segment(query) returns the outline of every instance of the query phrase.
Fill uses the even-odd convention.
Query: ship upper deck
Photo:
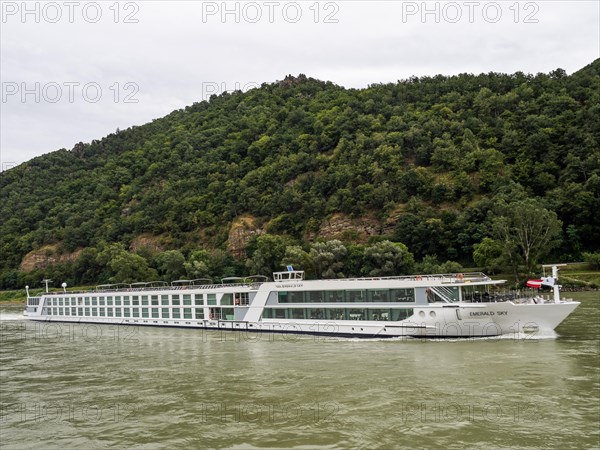
[[[75,291],[54,291],[41,294],[42,295],[87,295],[113,293],[152,292],[162,291],[221,290],[229,288],[256,290],[264,283],[269,282],[268,277],[256,275],[249,277],[231,277],[223,278],[220,283],[216,283],[209,279],[183,280],[177,280],[170,283],[159,281],[130,283],[107,284],[97,285],[94,289]],[[397,281],[406,282],[408,286],[442,285],[447,284],[457,285],[477,283],[484,284],[493,284],[505,282],[502,280],[493,280],[482,272],[474,272],[443,274],[409,275],[378,277],[363,277],[315,280],[304,280],[304,271],[273,272],[273,281],[278,284],[282,283],[305,282],[312,284],[331,284],[354,282]]]

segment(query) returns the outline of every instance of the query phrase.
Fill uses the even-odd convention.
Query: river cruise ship
[[[523,290],[520,295],[504,293],[499,288],[506,280],[493,280],[482,273],[446,274],[322,280],[304,280],[304,272],[289,267],[287,271],[274,273],[272,282],[263,277],[229,278],[216,285],[207,280],[180,280],[170,284],[158,282],[117,285],[101,285],[89,292],[47,292],[38,296],[27,296],[26,319],[41,321],[178,327],[256,332],[300,333],[354,337],[475,337],[547,332],[555,329],[580,303],[560,298],[557,266],[552,266],[552,276],[543,279],[543,283],[553,289],[553,298],[541,296],[534,290]]]

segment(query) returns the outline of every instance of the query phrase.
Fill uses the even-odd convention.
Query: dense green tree
[[[310,251],[308,255],[315,274],[318,278],[326,279],[331,278],[344,278],[344,262],[347,252],[346,248],[340,240],[331,240],[324,242],[317,242],[311,245]]]
[[[155,257],[155,263],[160,277],[166,281],[171,281],[180,279],[186,273],[186,269],[184,266],[186,261],[184,256],[179,250],[170,250],[157,254]]]
[[[285,254],[281,262],[282,266],[292,265],[295,270],[303,270],[307,271],[307,276],[312,276],[311,269],[312,271],[312,262],[308,253],[300,246],[296,245],[286,246]]]
[[[449,260],[443,263],[440,263],[436,255],[426,255],[421,261],[416,264],[416,273],[429,274],[442,274],[459,273],[463,270],[461,264],[457,262]]]
[[[210,261],[210,256],[207,250],[199,250],[193,252],[188,259],[184,264],[187,276],[192,279],[207,278],[211,276],[209,267]]]
[[[504,264],[504,253],[502,244],[486,236],[480,243],[474,245],[473,258],[476,265],[483,268],[487,272],[494,273],[500,269]]]
[[[515,269],[516,275],[518,265],[523,264],[527,274],[531,274],[540,259],[548,255],[553,248],[559,244],[562,223],[554,212],[541,207],[537,201],[532,199],[527,199],[502,206],[500,215],[492,221],[492,232],[495,239],[501,245],[505,256]]]
[[[118,255],[114,259],[109,262],[109,266],[114,274],[109,280],[116,283],[128,283],[140,281],[152,281],[156,279],[157,275],[156,271],[150,268],[146,260],[141,256],[125,252]]]
[[[588,263],[591,267],[591,268],[596,270],[600,269],[600,252],[594,252],[596,253],[589,252],[585,252],[584,251],[583,256],[584,261]]]
[[[364,261],[363,270],[367,276],[392,276],[412,273],[414,266],[414,260],[413,256],[405,245],[401,243],[394,243],[388,240],[384,240],[366,248],[364,254]]]
[[[253,250],[246,262],[246,266],[251,274],[258,274],[267,276],[271,276],[273,272],[277,272],[282,270],[281,262],[285,255],[287,246],[290,244],[290,240],[286,237],[268,234],[263,234],[256,238],[253,246]]]

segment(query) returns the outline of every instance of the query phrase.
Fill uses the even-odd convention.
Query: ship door
[[[458,320],[462,320],[461,313],[460,309],[458,308],[455,309],[456,316]]]

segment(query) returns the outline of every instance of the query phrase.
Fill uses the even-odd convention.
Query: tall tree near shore
[[[560,238],[562,223],[554,212],[541,207],[535,199],[526,199],[506,205],[501,208],[501,215],[495,218],[492,225],[492,232],[494,239],[502,244],[502,249],[507,259],[512,265],[516,277],[518,278],[518,268],[521,263],[524,267],[527,275],[531,274],[538,263],[544,257],[556,246],[560,243]]]

